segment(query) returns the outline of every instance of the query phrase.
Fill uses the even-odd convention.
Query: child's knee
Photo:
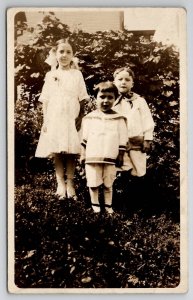
[[[89,187],[89,189],[93,192],[97,191],[99,187]]]
[[[108,187],[104,185],[104,192],[107,193],[111,193],[113,190],[112,186]]]

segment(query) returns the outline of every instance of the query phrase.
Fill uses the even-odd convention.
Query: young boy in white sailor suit
[[[127,118],[128,138],[128,143],[127,152],[124,156],[124,160],[122,170],[127,170],[131,169],[131,175],[136,178],[142,178],[146,173],[146,164],[147,158],[146,153],[148,153],[151,147],[151,143],[153,139],[154,123],[150,110],[147,104],[145,99],[132,91],[134,83],[134,75],[133,71],[129,68],[123,68],[117,69],[114,73],[114,82],[119,92],[119,96],[114,104],[113,109],[123,115]]]
[[[97,213],[101,211],[99,200],[99,186],[103,184],[104,188],[104,199],[105,209],[107,213],[111,214],[113,213],[112,204],[113,183],[116,177],[116,166],[121,167],[123,163],[123,156],[125,151],[128,138],[128,133],[126,125],[126,118],[113,110],[112,109],[114,102],[118,95],[118,91],[116,87],[113,83],[108,81],[99,83],[95,88],[96,95],[97,109],[85,116],[83,120],[83,125],[82,148],[80,162],[85,161],[85,166],[87,182],[87,186],[89,187],[90,198],[93,211]]]

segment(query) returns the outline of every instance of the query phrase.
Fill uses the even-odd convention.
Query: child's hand
[[[149,153],[151,149],[151,141],[145,140],[144,139],[142,151],[144,153]]]
[[[115,163],[116,167],[120,168],[121,166],[122,168],[123,162],[123,154],[119,154],[116,160],[116,165]]]
[[[79,131],[81,127],[82,120],[82,116],[78,116],[75,121],[75,123],[77,131]]]
[[[45,122],[42,127],[44,133],[48,132],[47,131],[47,126]]]
[[[79,160],[80,162],[80,164],[84,164],[85,162],[85,156],[83,155],[81,155]]]

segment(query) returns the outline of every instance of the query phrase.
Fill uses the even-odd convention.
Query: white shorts
[[[112,187],[114,181],[116,177],[116,170],[115,165],[109,164],[95,163],[91,163],[93,164],[86,164],[85,166],[87,182],[87,186],[90,187],[97,187],[101,185],[103,183],[106,188]]]

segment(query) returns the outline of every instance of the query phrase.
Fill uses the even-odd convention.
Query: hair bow
[[[58,62],[56,57],[56,53],[54,48],[52,48],[49,52],[49,54],[45,61],[47,64],[51,66],[51,70],[55,70],[57,68]],[[79,69],[78,63],[79,61],[77,57],[73,57],[71,62],[70,67],[74,69]]]

